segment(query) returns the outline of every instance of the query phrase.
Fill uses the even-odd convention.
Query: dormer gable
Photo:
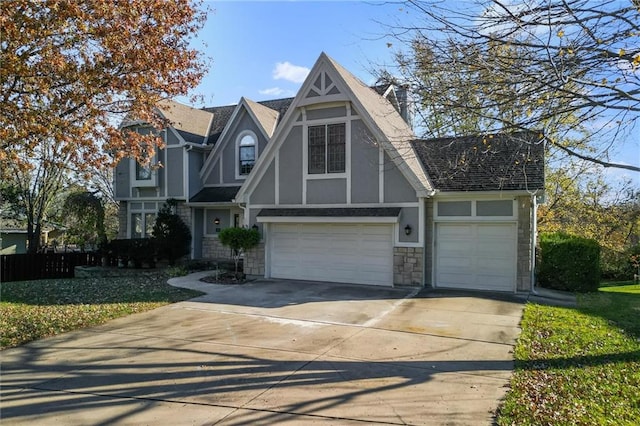
[[[200,176],[205,186],[210,185],[241,184],[253,168],[255,162],[266,147],[276,128],[280,116],[279,112],[264,105],[242,97],[235,107],[222,132],[219,136],[213,149],[209,154],[200,172]]]
[[[416,138],[411,128],[403,119],[390,102],[341,66],[323,52],[314,65],[277,129],[267,150],[258,160],[255,173],[251,175],[238,193],[237,202],[246,202],[244,197],[253,191],[268,168],[291,128],[308,117],[308,112],[322,108],[328,109],[341,105],[347,108],[347,116],[360,118],[371,133],[371,140],[380,146],[414,190],[420,196],[429,196],[432,192],[432,187],[423,167],[417,159],[411,141]],[[332,129],[325,129],[326,135]],[[309,156],[303,155],[303,162]],[[303,138],[309,137],[305,132]],[[305,149],[309,143],[304,143]]]

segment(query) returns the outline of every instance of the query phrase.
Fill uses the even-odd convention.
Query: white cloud
[[[287,61],[285,62],[280,62],[276,63],[275,69],[273,71],[273,78],[277,80],[281,79],[296,83],[302,83],[310,72],[310,69],[305,67],[294,65]]]
[[[283,89],[278,87],[274,87],[272,88],[264,89],[259,91],[260,94],[274,96],[278,96],[284,93],[286,91]]]

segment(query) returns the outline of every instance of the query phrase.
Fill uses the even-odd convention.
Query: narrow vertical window
[[[239,156],[238,154],[239,162],[239,175],[248,175],[251,171],[255,163],[256,155],[256,140],[252,135],[246,134],[240,139],[239,148]]]
[[[340,173],[345,172],[345,124],[335,124],[327,126],[327,173]]]

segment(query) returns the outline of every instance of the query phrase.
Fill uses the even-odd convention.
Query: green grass
[[[522,324],[522,333],[515,348],[516,368],[509,392],[497,419],[499,425],[637,425],[640,418],[640,285],[601,288],[597,293],[578,295],[578,309],[570,309],[529,304],[525,308]]]
[[[166,284],[167,276],[160,273],[128,277],[117,278],[65,279],[0,283],[0,348],[14,347],[31,341],[85,327],[100,324],[115,318],[150,310],[167,304],[192,298],[202,293],[173,287]]]

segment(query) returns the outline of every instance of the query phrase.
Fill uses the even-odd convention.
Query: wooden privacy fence
[[[89,252],[84,253],[42,253],[26,254],[0,255],[0,282],[29,280],[53,278],[74,278],[74,266],[82,266],[86,265],[93,266],[100,264],[100,258],[97,253]]]

